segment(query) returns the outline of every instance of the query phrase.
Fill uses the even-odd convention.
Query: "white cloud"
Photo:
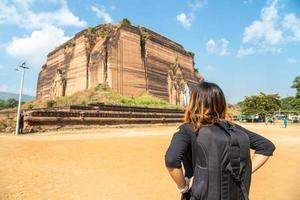
[[[206,49],[209,54],[216,54],[220,56],[227,56],[231,54],[228,50],[228,46],[230,42],[227,40],[223,38],[221,39],[216,41],[212,39],[208,40],[206,44]]]
[[[242,41],[243,41],[244,45],[249,45],[248,47],[242,48],[238,51],[237,56],[241,56],[250,55],[256,53],[262,54],[267,53],[271,53],[276,54],[281,52],[279,45],[285,44],[291,42],[300,42],[300,19],[293,13],[278,13],[281,11],[278,0],[273,0],[267,4],[263,9],[262,7],[260,18],[252,22],[249,26],[245,28]]]
[[[226,56],[231,54],[228,52],[228,46],[230,42],[229,41],[225,39],[221,39],[220,42],[221,46],[220,51],[220,56]]]
[[[295,41],[300,41],[300,19],[296,17],[297,16],[293,13],[288,13],[290,14],[285,15],[283,22],[283,27],[288,31],[290,31],[294,34],[288,38]]]
[[[16,0],[9,4],[5,2],[1,1],[0,4],[0,24],[14,24],[20,27],[31,30],[36,29],[42,28],[46,26],[67,26],[84,27],[88,24],[83,20],[81,20],[70,11],[65,0],[60,0],[60,9],[50,12],[35,12],[30,9],[31,4],[34,2],[29,0],[26,1]],[[56,1],[52,1],[53,3],[57,3]]]
[[[176,16],[177,21],[181,23],[183,26],[183,27],[188,29],[192,26],[192,22],[193,22],[195,18],[195,14],[199,9],[207,4],[207,0],[194,0],[189,2],[188,5],[190,7],[191,11],[186,14],[187,13],[181,13]]]
[[[261,54],[261,55],[269,53],[274,54],[280,54],[282,49],[277,47],[266,45],[260,45],[260,46],[242,47],[241,46],[237,53],[237,57],[247,56],[255,54]]]
[[[33,13],[29,16],[30,23],[31,22],[33,27],[36,28],[43,27],[46,25],[66,26],[84,27],[88,24],[84,21],[79,19],[79,17],[75,16],[66,6],[63,7],[57,11],[52,12],[36,13],[37,14]]]
[[[216,44],[214,40],[210,39],[206,44],[206,49],[208,53],[214,53],[215,49],[215,46]]]
[[[192,25],[192,19],[193,19],[192,15],[188,16],[184,13],[181,13],[176,16],[177,21],[178,21],[186,28],[190,28]]]
[[[6,50],[8,54],[14,57],[23,59],[29,62],[30,67],[39,67],[46,59],[46,55],[57,46],[61,44],[70,38],[70,37],[65,36],[64,32],[62,29],[52,26],[47,26],[40,30],[33,31],[30,36],[27,36],[19,38],[14,38],[7,46]]]
[[[297,64],[299,62],[294,58],[289,58],[288,61],[289,64]]]
[[[100,19],[101,19],[106,23],[111,23],[113,20],[111,16],[106,10],[104,6],[97,7],[95,6],[91,6],[91,10],[95,12],[97,17]]]
[[[253,47],[247,48],[240,47],[240,48],[237,53],[237,56],[240,57],[248,55],[251,55],[255,53],[255,51]]]
[[[243,38],[243,43],[247,43],[251,42],[256,43],[265,43],[271,45],[275,45],[280,43],[283,39],[283,33],[277,24],[278,14],[277,4],[277,0],[274,0],[271,4],[267,6],[262,9],[260,19],[255,21],[249,26],[245,28]]]

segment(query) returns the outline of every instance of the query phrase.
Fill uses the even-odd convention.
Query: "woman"
[[[191,92],[189,104],[186,109],[184,118],[184,122],[173,136],[171,143],[165,155],[165,162],[168,169],[169,173],[177,186],[177,190],[182,193],[181,200],[187,200],[191,199],[196,200],[220,200],[226,199],[230,200],[247,199],[251,180],[251,174],[263,165],[273,153],[275,147],[272,142],[257,134],[243,128],[235,124],[229,123],[225,120],[227,104],[223,92],[216,84],[207,82],[200,82]],[[255,150],[254,156],[250,160],[250,148]],[[233,146],[234,142],[238,144],[238,149]],[[183,164],[185,173],[184,174],[181,165]],[[234,154],[235,158],[239,162],[234,162]]]

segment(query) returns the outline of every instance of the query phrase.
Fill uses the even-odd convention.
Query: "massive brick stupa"
[[[193,53],[187,51],[179,44],[165,37],[146,28],[138,26],[133,26],[128,23],[122,23],[115,25],[109,24],[105,24],[84,30],[78,33],[71,39],[58,47],[48,54],[46,64],[43,65],[39,74],[37,86],[37,99],[42,100],[65,96],[94,87],[101,83],[106,83],[115,91],[123,95],[132,96],[137,96],[146,91],[153,95],[175,104],[182,104],[184,100],[184,96],[191,87],[203,79],[194,67],[194,62]]]

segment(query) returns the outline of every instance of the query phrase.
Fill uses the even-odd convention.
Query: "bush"
[[[55,107],[53,106],[56,105],[56,101],[54,100],[47,100],[46,103],[47,108]]]
[[[192,52],[188,51],[187,53],[191,56],[194,57],[196,55]]]
[[[34,105],[33,104],[29,104],[28,107],[28,109],[33,109],[34,107]]]
[[[120,22],[120,24],[125,25],[131,25],[131,23],[129,19],[127,18],[123,18]]]
[[[67,47],[75,47],[76,46],[76,42],[74,40],[70,40],[67,45],[69,46]]]
[[[148,33],[144,31],[142,31],[141,34],[141,39],[144,43],[145,42],[148,36]]]
[[[88,32],[92,34],[96,33],[97,29],[96,27],[89,27],[88,30]]]
[[[106,83],[101,83],[103,84],[99,84],[95,87],[95,91],[109,91],[110,90],[110,86]]]
[[[99,35],[102,39],[106,37],[107,36],[107,32],[103,30],[102,29],[99,33]]]

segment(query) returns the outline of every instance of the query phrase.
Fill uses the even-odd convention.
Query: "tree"
[[[300,112],[300,96],[297,98],[298,97],[294,98],[295,99],[291,102],[292,108],[293,106],[293,111],[297,111]]]
[[[281,110],[284,111],[291,111],[295,108],[293,108],[293,103],[295,99],[295,97],[291,96],[284,98],[281,99]]]
[[[0,100],[0,109],[4,109],[6,105],[6,101],[4,100]]]
[[[294,99],[291,103],[292,106],[294,110],[296,110],[300,111],[300,76],[299,76],[295,77],[295,78],[293,82],[293,86],[292,84],[291,88],[295,88],[296,90],[296,95]]]
[[[6,108],[13,108],[18,106],[18,101],[14,99],[8,99],[6,102]]]
[[[295,77],[295,78],[293,82],[293,86],[292,84],[291,88],[295,88],[297,90],[296,93],[296,98],[300,98],[300,76],[299,76]]]
[[[277,94],[266,94],[261,92],[259,95],[246,97],[245,98],[242,102],[241,105],[242,109],[241,110],[243,114],[250,115],[254,115],[259,114],[263,116],[270,115],[268,114],[273,114],[274,112],[279,110],[281,102],[280,100],[280,96]]]

